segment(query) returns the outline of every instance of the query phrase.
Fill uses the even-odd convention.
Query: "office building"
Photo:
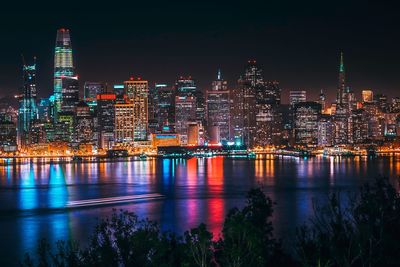
[[[134,118],[134,141],[142,141],[147,140],[148,128],[148,81],[139,78],[135,79],[133,78],[128,81],[124,81],[124,90],[126,97],[126,102],[134,105],[134,110],[133,114]]]
[[[321,105],[316,102],[298,102],[294,107],[294,114],[295,136],[296,144],[309,147],[318,146],[318,124],[320,119],[321,113]]]
[[[211,132],[215,133],[215,131],[218,131],[218,137],[213,139],[219,142],[228,142],[230,135],[230,96],[229,91],[227,87],[227,81],[223,80],[220,71],[218,71],[217,78],[212,84],[212,89],[206,91],[206,110],[207,114],[206,118],[207,122],[208,135],[211,136]]]
[[[79,100],[79,86],[77,85],[78,77],[76,76],[73,61],[72,48],[70,34],[70,30],[62,28],[57,31],[56,43],[55,47],[54,66],[54,116],[53,114],[54,120],[58,120],[58,113],[62,111],[71,111],[71,106],[76,106]],[[67,96],[63,97],[63,94],[67,94]],[[61,108],[64,104],[64,110]]]

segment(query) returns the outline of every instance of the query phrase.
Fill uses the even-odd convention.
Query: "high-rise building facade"
[[[155,118],[157,122],[158,128],[158,132],[175,132],[175,92],[174,88],[166,84],[160,83],[155,83],[155,99],[154,103],[155,107]]]
[[[302,102],[306,102],[307,100],[307,92],[303,90],[291,90],[289,93],[289,102],[292,107],[293,107],[298,103]]]
[[[320,119],[321,113],[321,105],[316,102],[300,102],[295,105],[294,110],[295,137],[296,143],[297,144],[310,147],[318,145],[318,124]]]
[[[192,96],[175,96],[175,125],[176,133],[179,134],[181,144],[185,145],[188,144],[188,130],[189,124],[193,122],[197,122],[196,117],[196,98]]]
[[[131,78],[133,79],[124,82],[126,101],[134,105],[134,109],[133,113],[134,119],[134,141],[140,141],[147,140],[148,128],[148,81],[139,78],[135,79]]]
[[[281,90],[278,81],[274,81],[270,82],[264,82],[264,86],[256,86],[256,132],[254,141],[254,145],[257,146],[278,145],[281,141],[281,135],[283,128],[283,122],[282,113],[280,108],[281,100]]]
[[[93,144],[94,136],[94,123],[93,118],[91,114],[89,105],[83,101],[77,104],[74,123],[75,125],[74,129],[75,133],[75,139],[78,144]]]
[[[340,56],[339,72],[338,79],[337,95],[336,102],[336,106],[335,111],[333,115],[334,126],[335,136],[334,140],[336,145],[344,145],[349,143],[349,125],[350,107],[349,102],[348,91],[346,88],[346,80],[344,62],[343,57],[343,53],[341,53]]]
[[[321,147],[328,147],[333,145],[334,141],[334,126],[331,115],[326,114],[322,114],[318,122],[318,128],[317,132],[318,136],[318,146]]]
[[[75,107],[77,103],[76,98],[79,101],[79,86],[77,86],[78,79],[75,72],[73,61],[72,48],[70,34],[70,30],[62,28],[57,31],[56,43],[55,47],[54,66],[54,112],[53,116],[56,121],[58,118],[58,113],[62,111],[67,111],[71,109],[71,105],[75,105]],[[64,93],[68,96],[63,96]],[[65,110],[62,110],[64,106]]]
[[[180,97],[194,97],[196,102],[196,121],[197,121],[204,125],[205,123],[205,101],[204,94],[198,87],[195,80],[190,76],[189,77],[185,77],[181,76],[176,81],[175,85],[176,95]]]
[[[130,103],[116,103],[114,107],[115,108],[114,121],[114,137],[115,143],[120,144],[133,144],[135,137],[135,118],[134,114],[135,108],[134,103],[128,102]]]
[[[36,76],[36,60],[34,57],[34,61],[32,65],[29,65],[24,62],[23,67],[23,84],[22,91],[19,97],[18,121],[18,125],[17,129],[18,133],[18,142],[21,147],[29,144],[29,139],[30,129],[33,122],[38,119],[37,99]]]
[[[114,107],[116,100],[116,95],[111,93],[97,94],[97,114],[99,137],[99,147],[105,149],[109,149],[113,147],[114,141],[114,123],[115,111]]]
[[[212,82],[212,89],[206,91],[206,110],[207,116],[206,116],[208,131],[208,135],[212,143],[225,142],[229,141],[230,133],[230,95],[229,91],[227,87],[227,81],[223,80],[220,71],[218,71],[217,78],[216,80]]]

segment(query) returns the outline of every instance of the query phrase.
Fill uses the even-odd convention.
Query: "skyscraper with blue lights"
[[[72,48],[70,36],[70,30],[62,28],[57,31],[56,43],[55,47],[54,68],[54,120],[57,122],[58,114],[61,110],[62,112],[63,100],[67,99],[69,103],[66,106],[70,107],[71,100],[71,95],[75,96],[78,95],[79,97],[79,91],[75,92],[78,88],[76,85],[77,81],[77,77],[75,74],[74,64],[73,63]],[[64,93],[68,93],[68,97],[63,97]],[[74,86],[70,87],[72,83]],[[71,92],[72,89],[74,92]]]

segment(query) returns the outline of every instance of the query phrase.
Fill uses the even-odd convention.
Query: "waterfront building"
[[[147,140],[148,126],[148,81],[144,80],[140,78],[132,78],[128,81],[124,81],[124,90],[126,97],[126,102],[134,105],[133,118],[134,116],[134,141],[142,141]]]
[[[54,114],[53,116],[56,121],[58,118],[58,113],[62,111],[66,111],[71,111],[70,104],[77,104],[76,98],[79,100],[79,89],[77,97],[76,94],[78,88],[77,83],[78,79],[75,73],[74,65],[73,63],[72,48],[70,36],[70,30],[62,28],[57,31],[56,43],[55,47],[54,66]],[[69,95],[63,98],[63,94]],[[64,110],[62,108],[64,103]]]
[[[279,145],[281,142],[281,136],[283,128],[282,113],[280,108],[281,96],[281,90],[277,81],[270,82],[265,82],[263,86],[257,86],[256,89],[256,132],[254,140],[254,145],[256,146]]]
[[[19,97],[18,122],[17,133],[18,131],[18,142],[21,147],[24,147],[29,144],[29,139],[30,129],[33,121],[38,120],[37,98],[36,75],[36,58],[34,58],[33,64],[29,65],[23,62],[23,84],[22,91]]]
[[[192,96],[175,96],[175,125],[176,133],[180,135],[180,142],[184,145],[188,144],[188,131],[189,123],[196,122],[196,98]]]
[[[70,143],[74,141],[74,126],[75,112],[69,111],[67,112],[62,112],[58,113],[58,120],[55,124],[54,141],[59,141],[66,142]]]
[[[295,136],[296,144],[309,147],[313,147],[318,145],[318,123],[320,119],[321,113],[321,105],[316,102],[299,102],[294,107],[294,114]]]
[[[182,76],[177,79],[175,83],[175,87],[176,95],[180,97],[194,97],[194,98],[196,102],[196,121],[200,122],[203,126],[204,125],[206,121],[205,112],[205,101],[204,94],[197,86],[196,82],[191,76],[187,77]]]
[[[237,137],[242,139],[242,143],[249,147],[253,147],[255,143],[257,122],[256,123],[257,107],[257,93],[265,90],[263,77],[262,76],[262,70],[257,64],[255,60],[250,60],[247,65],[245,69],[244,74],[238,81],[238,91],[239,97],[235,100],[241,101],[241,103],[235,103],[235,105],[240,106],[240,113],[237,113],[237,119],[240,121],[236,124],[242,128],[237,131],[242,135]]]
[[[243,144],[244,132],[244,104],[242,79],[239,79],[236,87],[232,88],[230,91],[230,128],[231,126],[230,133],[230,140],[237,144]]]
[[[97,100],[97,115],[99,138],[99,147],[105,149],[109,149],[113,147],[114,141],[114,123],[115,111],[114,107],[116,100],[116,95],[112,93],[103,93],[96,96]]]
[[[332,120],[332,116],[328,114],[322,114],[318,122],[318,132],[317,130],[318,138],[318,146],[321,147],[328,147],[333,145],[334,141],[334,125]]]
[[[358,144],[364,143],[367,141],[368,137],[368,116],[367,112],[363,109],[357,109],[352,112],[350,117],[349,124],[349,143]]]
[[[180,146],[180,139],[178,134],[172,133],[159,133],[155,134],[152,134],[151,137],[152,143],[152,147],[156,148],[159,147],[176,146]]]
[[[382,112],[380,112],[379,108],[377,104],[378,103],[370,102],[366,102],[363,104],[363,108],[366,112],[368,121],[368,138],[372,140],[383,140],[384,136],[385,128],[384,118]]]
[[[17,128],[15,124],[11,121],[7,120],[1,120],[0,123],[0,152],[13,152],[17,150]]]
[[[155,83],[155,118],[157,122],[158,127],[157,132],[174,132],[175,124],[175,92],[174,88],[163,83]]]
[[[227,87],[227,81],[223,80],[220,71],[218,71],[217,78],[216,80],[212,82],[212,89],[206,91],[206,110],[207,114],[206,118],[207,122],[208,136],[210,136],[217,131],[219,136],[213,137],[214,141],[223,142],[228,142],[230,135],[230,96],[229,91]]]
[[[29,143],[34,145],[39,144],[44,144],[47,142],[46,127],[46,123],[42,121],[34,121],[31,127],[30,134],[29,139],[30,137],[30,141]]]
[[[129,102],[127,103],[116,103],[114,107],[115,107],[114,122],[114,137],[115,143],[124,144],[133,144],[135,137],[135,118],[134,114],[135,110],[135,106],[134,103]]]

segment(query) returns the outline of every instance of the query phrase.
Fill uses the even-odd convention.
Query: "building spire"
[[[217,72],[217,80],[221,80],[222,76],[221,73],[221,69],[219,68]]]
[[[341,52],[340,55],[340,69],[339,67],[340,72],[344,72],[344,65],[343,52]]]

